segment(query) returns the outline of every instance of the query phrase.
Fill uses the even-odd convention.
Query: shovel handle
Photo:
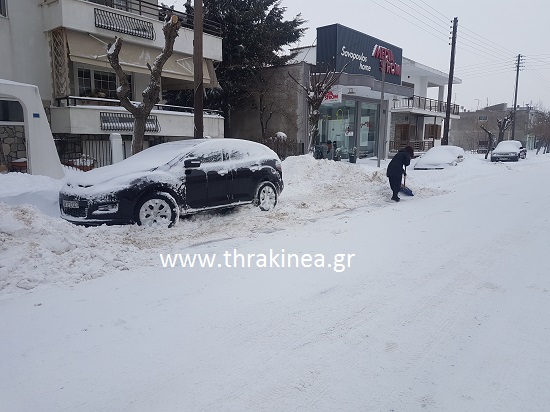
[[[406,186],[406,165],[405,167],[405,173],[403,177],[403,186]]]

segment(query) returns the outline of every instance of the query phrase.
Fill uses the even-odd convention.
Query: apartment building
[[[36,85],[39,89],[57,147],[63,162],[84,158],[100,166],[110,163],[110,136],[114,133],[120,134],[128,149],[133,129],[133,118],[118,102],[116,92],[118,81],[107,60],[107,46],[117,36],[123,39],[120,61],[131,85],[133,100],[140,101],[142,92],[149,82],[148,67],[160,53],[164,45],[162,21],[168,10],[156,0],[0,0],[0,79]],[[192,88],[194,79],[193,54],[193,16],[176,10],[182,25],[174,46],[173,54],[164,66],[161,83],[163,91]],[[151,113],[146,130],[146,140],[151,143],[174,139],[193,138],[193,109],[159,104]],[[0,135],[4,156],[10,159],[24,157],[25,130],[16,101],[1,99]],[[205,87],[218,87],[214,65],[222,60],[222,40],[217,23],[205,21],[203,37],[203,63],[201,68]],[[224,137],[222,113],[204,111],[204,134],[214,137]]]

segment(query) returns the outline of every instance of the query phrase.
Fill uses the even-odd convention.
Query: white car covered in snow
[[[504,140],[506,141],[501,141],[491,153],[491,162],[500,161],[517,161],[521,158],[522,159],[526,158],[527,151],[522,145],[520,141],[514,140]]]
[[[425,154],[418,158],[414,166],[415,170],[443,169],[450,166],[455,166],[464,160],[464,150],[460,147],[448,145],[436,146],[428,150]]]

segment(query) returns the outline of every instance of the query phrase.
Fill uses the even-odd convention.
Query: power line
[[[448,39],[443,40],[442,38],[436,35],[431,32],[426,30],[417,24],[407,19],[394,11],[389,9],[373,0],[370,0],[371,2],[402,19],[406,21],[414,26],[431,35],[442,41],[448,42]],[[439,31],[439,30],[434,28],[429,25],[426,25],[436,32],[443,35],[443,36],[447,36],[447,34]]]

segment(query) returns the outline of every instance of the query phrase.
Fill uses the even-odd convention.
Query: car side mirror
[[[185,159],[184,163],[184,167],[187,168],[196,168],[200,167],[201,163],[199,159],[193,158],[188,158],[190,159]]]

